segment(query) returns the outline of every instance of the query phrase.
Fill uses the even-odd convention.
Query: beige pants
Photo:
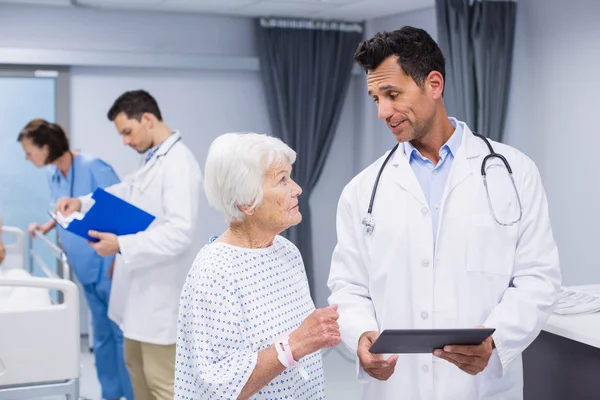
[[[124,338],[124,349],[126,365],[130,375],[134,393],[135,400],[173,400],[174,396],[174,370],[175,362],[176,344],[170,345],[158,345]]]

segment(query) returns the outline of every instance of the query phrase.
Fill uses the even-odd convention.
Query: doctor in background
[[[364,381],[363,398],[367,399],[506,400],[523,398],[522,352],[537,336],[549,316],[556,299],[561,278],[558,253],[550,223],[546,198],[538,170],[528,157],[507,145],[491,142],[495,151],[503,155],[512,168],[516,191],[501,160],[497,157],[487,160],[487,181],[495,217],[491,211],[481,172],[482,159],[491,152],[485,142],[474,135],[465,123],[447,116],[442,96],[445,82],[444,57],[434,40],[423,30],[406,27],[393,32],[380,33],[359,45],[354,58],[366,70],[368,95],[375,101],[379,118],[385,122],[398,142],[398,147],[383,168],[374,200],[371,221],[367,214],[375,180],[389,152],[357,175],[343,190],[337,212],[337,244],[333,255],[328,285],[331,291],[329,302],[338,304],[341,339],[357,356],[359,380]],[[495,328],[493,335],[477,346],[449,345],[430,354],[397,354],[387,358],[369,353],[369,348],[383,329],[476,328]]]
[[[173,400],[174,394],[174,370],[179,299],[184,281],[198,251],[197,224],[202,177],[200,168],[190,149],[185,145],[179,132],[172,130],[165,124],[156,100],[144,90],[125,92],[114,103],[108,113],[109,120],[113,121],[125,144],[144,155],[139,169],[123,179],[122,183],[109,187],[107,191],[154,215],[156,219],[146,231],[131,235],[118,236],[109,233],[89,232],[100,241],[90,244],[98,254],[105,256],[117,254],[109,314],[122,328],[125,339],[125,360],[132,379],[135,399]],[[89,196],[62,199],[57,204],[57,210],[66,215],[74,211],[88,212],[94,202]]]
[[[75,275],[81,284],[91,314],[94,344],[94,353],[98,378],[104,399],[118,399],[122,397],[132,400],[133,396],[130,378],[124,362],[123,335],[121,330],[108,316],[108,306],[111,290],[110,268],[114,260],[113,254],[103,258],[88,246],[85,239],[67,231],[59,226],[58,233],[61,245],[65,252]],[[40,119],[34,119],[27,124],[18,135],[18,140],[24,150],[26,159],[39,168],[45,167],[53,203],[65,196],[71,197],[86,194],[99,187],[103,188],[118,183],[119,179],[111,166],[102,160],[87,153],[70,150],[68,137],[60,125]],[[45,235],[57,225],[52,218],[41,226],[34,222],[30,224],[28,231],[32,238],[35,230]]]

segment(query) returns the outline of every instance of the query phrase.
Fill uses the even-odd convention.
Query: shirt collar
[[[158,151],[165,143],[170,142],[169,146],[173,144],[173,142],[179,139],[180,135],[179,131],[175,130],[173,131],[172,131],[170,136],[162,142],[156,146],[148,150],[145,154],[144,159],[144,163],[147,163]]]
[[[70,178],[69,175],[71,170],[79,167],[75,167],[74,164],[76,164],[80,153],[77,154],[77,155],[73,157],[72,161],[73,165],[70,167],[66,177],[62,174],[56,165],[52,164],[47,165],[46,168],[48,168],[50,172],[50,176],[52,181],[54,181],[67,180]],[[76,151],[80,152],[80,149]]]
[[[462,125],[457,122],[454,118],[449,118],[450,122],[454,127],[455,129],[452,135],[443,147],[446,147],[451,153],[455,157],[462,142],[463,132]]]
[[[144,160],[146,164],[149,161],[158,150],[162,144],[162,143],[158,145],[154,147],[153,147],[146,152]]]
[[[148,150],[144,156],[144,163],[147,163],[161,147],[164,143],[169,141],[169,139],[170,139],[179,133],[178,131],[171,131],[171,135],[157,145]]]
[[[446,143],[442,147],[440,150],[440,155],[443,159],[446,154],[450,153],[454,158],[462,142],[463,130],[462,125],[458,123],[456,119],[452,118],[449,118],[450,123],[452,124],[455,129],[453,133]],[[406,156],[410,160],[417,156],[422,157],[419,151],[408,141],[403,143],[403,149]]]

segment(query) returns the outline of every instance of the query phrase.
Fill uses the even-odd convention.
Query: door
[[[32,118],[42,118],[56,123],[56,94],[57,90],[56,77],[49,76],[37,77],[34,71],[22,71],[0,70],[0,187],[0,213],[6,226],[14,226],[26,231],[30,222],[45,223],[48,219],[48,211],[51,203],[45,168],[39,169],[25,159],[25,155],[17,139],[19,132]],[[50,251],[36,243],[36,251],[51,270],[57,273],[57,260]],[[38,277],[44,275],[38,266],[31,265],[30,258],[24,255],[24,267]],[[48,237],[55,244],[57,235],[54,231]]]
[[[31,119],[40,118],[59,123],[69,135],[69,79],[68,70],[64,68],[55,69],[26,67],[18,68],[0,66],[0,212],[5,226],[15,226],[26,232],[31,221],[40,224],[49,220],[48,211],[52,206],[45,168],[38,169],[31,163],[25,160],[25,155],[17,139],[19,132]],[[58,272],[58,263],[54,255],[38,241],[34,241],[34,250],[54,273]],[[80,295],[80,324],[82,334],[91,333],[89,326],[89,311],[83,295]],[[24,267],[36,276],[45,276],[36,263],[32,264],[30,258],[24,254]],[[56,230],[46,235],[54,245],[58,243]]]

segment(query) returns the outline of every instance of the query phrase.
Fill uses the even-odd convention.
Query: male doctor
[[[100,241],[91,244],[99,255],[106,256],[119,253],[116,259],[109,310],[109,317],[121,326],[125,340],[125,357],[136,399],[172,400],[174,396],[174,370],[179,299],[183,283],[197,253],[198,240],[197,219],[202,177],[200,168],[194,156],[177,131],[171,131],[164,121],[157,103],[149,93],[141,90],[123,93],[108,111],[108,118],[113,121],[125,144],[144,155],[141,165],[135,173],[126,177],[123,182],[106,188],[109,192],[154,215],[156,219],[146,231],[131,235],[118,236],[109,233],[89,232]],[[90,195],[73,199],[60,199],[56,209],[66,215],[77,210],[86,212],[93,206],[93,199]]]
[[[482,159],[490,153],[486,143],[474,135],[465,123],[447,116],[442,97],[445,81],[444,57],[437,45],[425,31],[408,26],[393,32],[380,33],[359,45],[354,58],[366,71],[368,93],[377,106],[379,118],[386,122],[399,144],[381,174],[372,210],[374,225],[371,233],[366,233],[370,220],[365,220],[374,183],[388,153],[356,176],[344,189],[338,205],[337,222],[338,242],[333,255],[328,285],[331,291],[329,302],[338,305],[340,331],[343,342],[357,355],[359,380],[363,381],[363,399],[509,400],[523,398],[522,352],[536,337],[550,314],[560,283],[559,258],[550,223],[546,198],[538,170],[529,158],[509,146],[492,142],[495,151],[505,156],[511,167],[522,206],[522,217],[518,222],[519,203],[503,163],[497,157],[487,162],[489,192],[497,221],[491,213],[481,172]],[[432,354],[397,354],[387,358],[369,353],[369,348],[383,329],[477,328],[496,328],[493,335],[477,346],[448,345]]]

